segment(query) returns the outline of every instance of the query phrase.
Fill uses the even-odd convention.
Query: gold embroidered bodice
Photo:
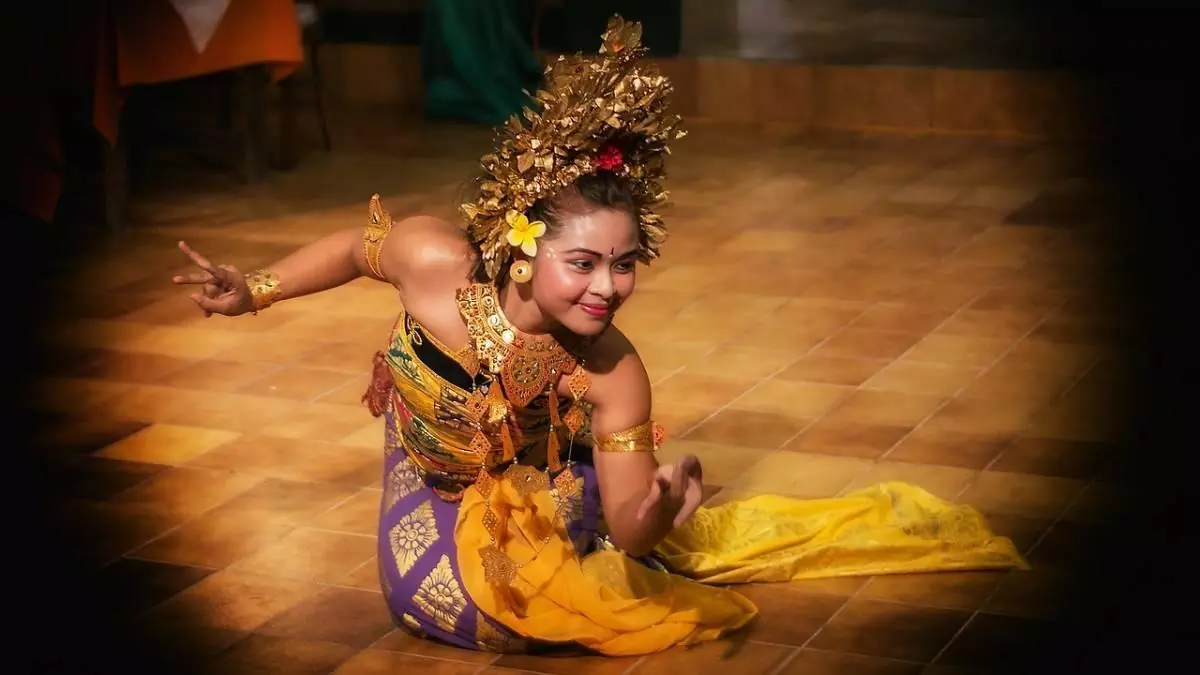
[[[424,478],[445,498],[453,499],[476,480],[482,468],[492,469],[503,462],[496,452],[483,451],[471,443],[482,429],[493,449],[502,445],[499,432],[475,421],[468,405],[475,390],[490,387],[498,377],[482,369],[472,378],[461,365],[471,345],[458,350],[449,348],[420,326],[412,316],[402,312],[393,329],[389,348],[383,356],[393,386],[386,421],[388,425],[388,452],[394,452],[396,443],[402,445]],[[546,453],[551,425],[548,396],[541,394],[533,397],[526,406],[512,407],[510,420],[516,459],[521,463],[540,468],[547,465]],[[570,399],[560,402],[560,415],[567,411]],[[566,435],[559,433],[560,444]]]

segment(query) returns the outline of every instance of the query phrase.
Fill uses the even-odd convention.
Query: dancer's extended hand
[[[641,505],[637,515],[639,520],[643,519],[653,510],[657,509],[673,515],[673,527],[679,527],[697,510],[702,500],[702,469],[698,458],[689,454],[681,458],[677,463],[661,465],[656,471],[648,495]]]
[[[215,266],[204,257],[189,247],[186,242],[180,241],[178,246],[201,271],[173,277],[173,282],[177,284],[191,284],[202,285],[201,292],[189,295],[208,318],[215,313],[227,316],[236,316],[253,311],[253,299],[243,274],[233,267],[226,265]]]

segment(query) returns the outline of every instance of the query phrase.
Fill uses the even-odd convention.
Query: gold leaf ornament
[[[485,274],[494,280],[511,257],[516,246],[508,241],[510,211],[524,212],[536,202],[598,170],[592,159],[610,144],[620,149],[625,163],[617,172],[631,180],[641,229],[639,254],[644,263],[657,258],[667,234],[657,210],[665,204],[665,196],[658,182],[666,178],[664,156],[669,153],[669,143],[684,136],[681,118],[667,111],[673,87],[652,62],[643,62],[642,25],[614,16],[609,22],[598,54],[561,56],[547,68],[545,84],[532,95],[532,102],[497,131],[497,146],[479,161],[486,174],[474,201],[461,206],[470,240],[480,248]]]

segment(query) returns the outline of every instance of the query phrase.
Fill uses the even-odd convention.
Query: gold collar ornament
[[[656,210],[665,204],[669,194],[661,188],[669,142],[684,137],[680,116],[666,113],[673,86],[654,64],[642,61],[646,49],[641,45],[642,25],[614,16],[608,23],[598,55],[560,56],[546,71],[546,87],[532,96],[531,104],[498,131],[497,149],[480,160],[486,176],[480,184],[477,199],[460,207],[466,219],[468,238],[481,249],[484,271],[489,279],[495,280],[513,253],[508,238],[512,213],[523,214],[539,200],[575,183],[581,177],[604,169],[629,178],[632,185],[640,229],[640,257],[644,263],[656,258],[668,235]]]
[[[458,361],[474,380],[484,368],[493,376],[485,392],[475,389],[465,405],[478,430],[469,446],[484,459],[475,486],[485,500],[484,522],[491,542],[480,550],[487,580],[500,587],[511,584],[520,568],[537,558],[540,550],[526,563],[517,563],[502,549],[507,533],[507,512],[498,512],[491,504],[496,481],[492,474],[496,455],[507,465],[502,474],[522,498],[548,488],[553,494],[556,507],[554,515],[565,529],[575,500],[580,498],[571,459],[574,440],[587,418],[581,406],[591,383],[580,360],[592,340],[582,338],[571,352],[551,336],[526,335],[513,326],[503,314],[494,284],[475,284],[458,290],[455,298],[468,329],[468,347]],[[512,417],[513,408],[526,406],[541,393],[546,395],[550,421],[546,451],[547,466],[544,471],[516,462]],[[558,386],[564,376],[573,401],[565,420],[559,416]],[[560,432],[566,426],[568,449],[566,465],[561,462]],[[484,430],[489,428],[498,430],[501,438],[500,450],[495,449]],[[550,529],[541,540],[542,548],[555,533]]]
[[[586,415],[582,412],[583,398],[591,384],[580,362],[592,340],[583,337],[569,350],[550,335],[528,335],[516,329],[503,314],[496,288],[493,284],[478,283],[458,290],[456,295],[459,311],[467,326],[469,347],[459,358],[460,364],[473,379],[485,368],[494,378],[485,391],[475,390],[465,404],[469,414],[480,427],[471,444],[473,450],[484,457],[483,466],[488,466],[494,450],[483,429],[487,426],[498,430],[501,438],[501,462],[515,460],[514,430],[510,424],[513,407],[527,407],[540,394],[546,394],[551,423],[547,451],[547,461],[551,472],[560,470],[558,432],[565,426],[573,437],[582,428]],[[559,418],[558,384],[565,376],[573,401],[564,421]]]

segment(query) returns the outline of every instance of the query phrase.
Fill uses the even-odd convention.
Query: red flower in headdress
[[[600,150],[593,161],[594,166],[599,169],[604,170],[614,171],[620,168],[624,165],[624,160],[623,155],[619,148],[613,145],[607,145]]]

